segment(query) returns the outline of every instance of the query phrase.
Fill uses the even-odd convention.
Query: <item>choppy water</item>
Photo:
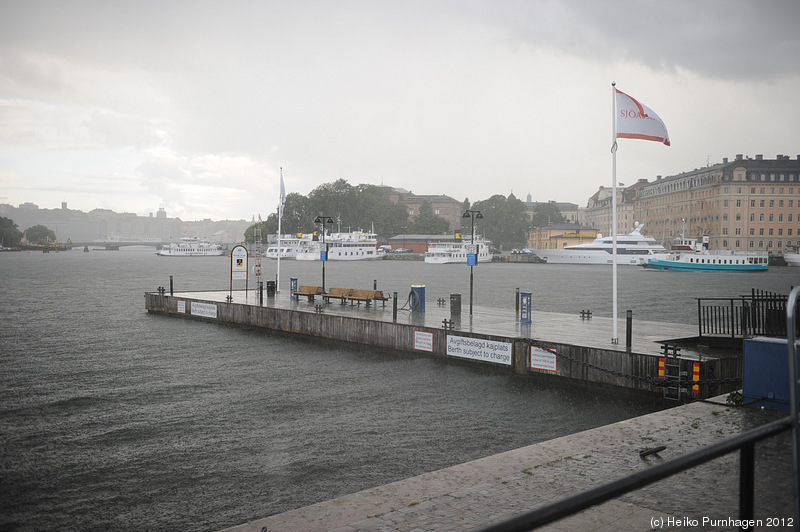
[[[116,252],[0,253],[0,530],[215,530],[450,465],[653,411],[659,404],[645,404],[609,394],[590,393],[431,358],[330,345],[253,330],[147,315],[142,294],[168,284],[172,274],[176,290],[228,289],[230,264],[227,258],[163,258],[144,248]],[[800,270],[777,268],[763,274],[687,274],[620,268],[620,309],[633,309],[636,318],[693,323],[695,297],[732,296],[757,288],[785,292],[800,279]],[[512,306],[515,288],[534,292],[534,308],[563,312],[589,308],[599,315],[610,315],[610,270],[600,267],[565,267],[525,264],[482,264],[475,268],[475,305]],[[469,270],[464,266],[437,266],[414,262],[384,261],[376,263],[328,263],[325,284],[370,287],[374,278],[381,289],[406,294],[411,283],[426,283],[429,299],[469,292]],[[298,277],[302,285],[319,282],[321,264],[281,261],[281,278]],[[275,276],[275,262],[265,262],[265,276]]]

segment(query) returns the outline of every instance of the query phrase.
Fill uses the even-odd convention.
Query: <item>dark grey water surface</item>
[[[489,371],[464,364],[273,335],[267,332],[147,315],[142,294],[167,285],[172,274],[176,290],[228,289],[230,264],[227,258],[162,258],[146,247],[116,252],[0,253],[0,464],[0,530],[214,530],[440,468],[653,411],[661,406]],[[800,271],[777,267],[764,274],[691,274],[620,268],[620,309],[632,309],[637,319],[694,323],[694,297],[735,296],[756,287],[785,293],[800,280]],[[594,266],[556,266],[525,264],[482,264],[475,268],[475,305],[512,307],[516,287],[533,292],[535,309],[574,313],[586,308],[610,317],[610,269]],[[455,293],[469,294],[469,268],[457,265],[429,265],[419,262],[384,261],[373,263],[328,263],[326,284],[371,287],[374,278],[381,289],[407,294],[411,283],[425,283],[429,300]],[[281,261],[282,286],[291,275],[307,285],[320,282],[321,264]],[[265,277],[274,279],[276,262],[265,261]]]

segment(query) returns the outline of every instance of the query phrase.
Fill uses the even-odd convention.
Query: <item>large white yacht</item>
[[[613,258],[613,237],[600,234],[591,243],[584,243],[567,246],[562,249],[532,249],[533,253],[540,258],[550,264],[612,264]],[[652,237],[640,234],[645,224],[636,223],[633,231],[625,235],[617,235],[617,265],[639,265],[652,258],[663,258],[669,255],[667,249]]]

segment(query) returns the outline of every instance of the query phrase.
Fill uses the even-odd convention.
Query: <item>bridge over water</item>
[[[93,241],[70,241],[67,245],[72,248],[81,248],[88,247],[89,249],[96,248],[102,248],[108,250],[117,250],[122,247],[133,246],[150,246],[157,249],[164,245],[167,245],[171,242],[167,241],[142,240],[140,241],[134,240],[97,240]]]

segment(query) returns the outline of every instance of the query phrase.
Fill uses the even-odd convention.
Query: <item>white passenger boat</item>
[[[304,240],[311,240],[312,234],[299,234],[297,235],[283,235],[279,241],[267,248],[265,256],[270,259],[276,259],[280,256],[281,259],[295,259],[300,248],[300,243]]]
[[[667,257],[651,258],[641,265],[648,269],[680,271],[748,272],[768,271],[768,252],[755,251],[704,250],[706,251],[681,251],[669,254]]]
[[[477,262],[491,262],[492,258],[487,242],[481,237],[476,237],[474,243],[461,239],[449,241],[433,242],[429,243],[427,252],[425,253],[424,260],[427,263],[436,264],[459,263],[467,263],[467,257],[468,253],[477,251]]]
[[[155,253],[160,256],[222,256],[222,247],[196,237],[182,237],[178,243],[172,243],[163,246]]]
[[[613,250],[613,237],[599,234],[595,240],[589,243],[584,243],[567,246],[562,249],[532,249],[534,254],[549,264],[612,264]],[[617,236],[617,265],[640,265],[648,259],[663,256],[667,253],[667,249],[652,237],[640,234],[645,224],[636,223],[634,229],[629,234]]]
[[[379,260],[385,258],[385,250],[377,248],[377,235],[371,232],[361,231],[346,233],[329,233],[325,235],[324,244],[327,249],[327,260],[332,261]],[[318,236],[316,240],[302,238],[300,242],[296,256],[296,260],[316,261],[321,260],[321,253],[324,249],[322,237]]]

